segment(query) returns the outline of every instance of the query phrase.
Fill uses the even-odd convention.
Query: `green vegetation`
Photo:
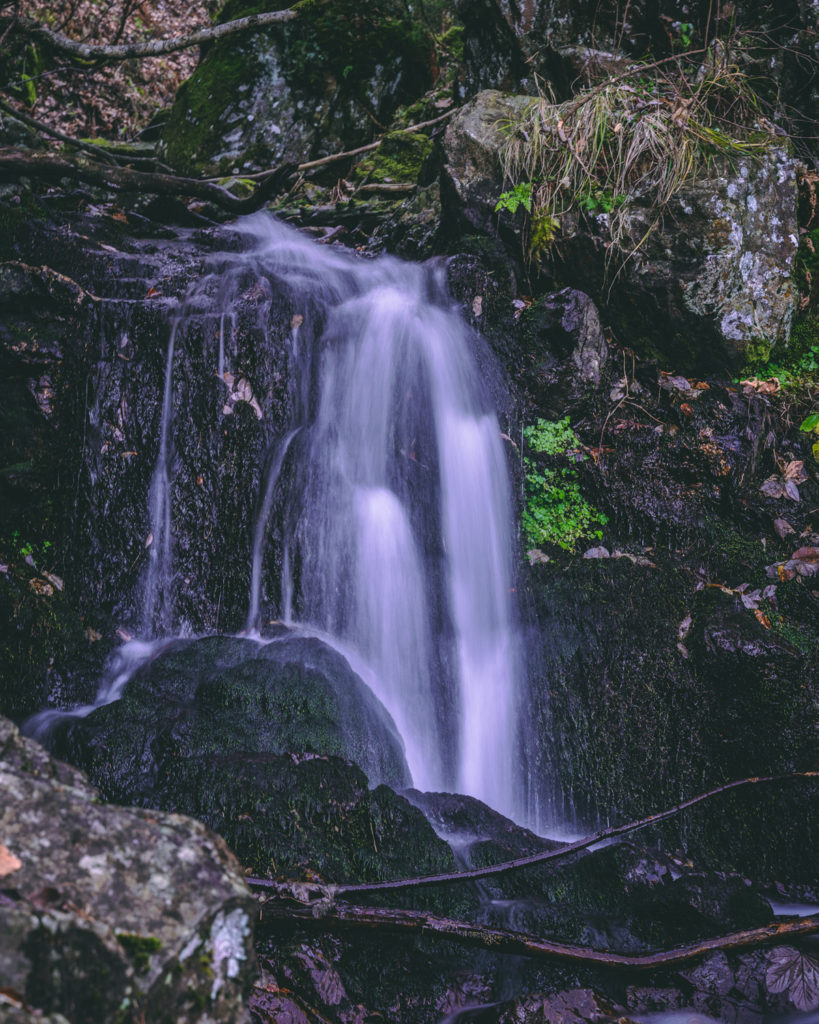
[[[516,184],[511,190],[502,192],[495,207],[495,212],[505,210],[514,215],[521,205],[528,213],[532,213],[532,193],[533,183],[529,181]]]
[[[130,933],[120,932],[116,936],[118,941],[133,962],[135,970],[139,973],[147,973],[151,965],[151,956],[159,951],[162,945],[160,940],[153,936],[144,936]]]
[[[689,78],[680,67],[665,75],[655,69],[651,77],[618,80],[583,91],[568,101],[557,105],[544,95],[532,100],[521,115],[500,124],[507,137],[500,154],[503,172],[512,187],[499,198],[498,209],[514,212],[523,204],[535,225],[546,217],[551,231],[539,229],[528,245],[532,257],[556,234],[561,218],[573,211],[608,215],[612,252],[635,249],[648,237],[627,242],[626,213],[630,200],[638,198],[649,206],[653,227],[678,191],[701,174],[712,160],[759,154],[772,144],[773,134],[758,127],[757,101],[747,80],[722,47],[709,53],[703,69],[700,61],[692,62]]]
[[[357,177],[364,177],[375,182],[416,182],[421,175],[424,165],[432,153],[434,145],[431,139],[423,135],[403,132],[392,132],[382,138],[377,149],[357,165],[355,173]]]
[[[777,380],[782,388],[795,391],[819,385],[819,315],[814,313],[806,316],[793,327],[788,348],[777,353],[771,359],[771,344],[764,340],[749,351],[749,359],[736,381],[754,378],[761,380]]]
[[[527,456],[524,460],[525,469],[525,505],[522,516],[522,525],[527,544],[533,548],[545,543],[555,545],[567,551],[573,551],[580,540],[602,539],[601,527],[606,524],[608,518],[590,504],[581,493],[575,468],[565,465],[549,467]],[[534,455],[544,455],[552,459],[565,459],[571,452],[576,460],[587,457],[580,452],[581,445],[567,418],[557,421],[538,420],[536,424],[524,429],[523,434],[527,449]]]

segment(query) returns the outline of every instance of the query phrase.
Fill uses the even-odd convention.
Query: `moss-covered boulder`
[[[436,72],[432,38],[427,27],[396,0],[305,0],[295,5],[296,19],[265,31],[219,41],[207,50],[193,76],[181,87],[163,132],[161,148],[167,161],[183,172],[231,173],[255,171],[290,161],[298,163],[367,144],[381,127],[389,123],[397,108],[418,98],[432,85]],[[279,7],[266,0],[230,0],[220,14],[221,22]]]
[[[341,655],[318,639],[299,636],[281,627],[279,634],[269,643],[230,637],[211,637],[193,641],[170,641],[129,681],[120,700],[99,708],[87,718],[71,723],[60,743],[73,761],[87,768],[109,797],[125,802],[148,803],[193,762],[198,764],[220,758],[227,763],[233,755],[308,754],[341,756],[357,762],[373,783],[385,782],[399,787],[409,781],[402,742],[387,711]]]

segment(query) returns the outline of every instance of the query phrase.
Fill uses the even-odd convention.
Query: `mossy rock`
[[[434,147],[432,140],[423,135],[394,132],[383,137],[375,151],[356,166],[356,175],[377,183],[388,182],[414,183],[418,181]]]
[[[87,768],[98,785],[113,799],[125,802],[150,802],[168,780],[188,771],[187,762],[211,761],[239,756],[293,753],[337,756],[358,762],[373,783],[406,784],[409,778],[401,740],[387,711],[341,655],[320,640],[294,635],[282,627],[279,635],[267,644],[231,637],[210,637],[195,641],[171,641],[129,682],[120,701],[101,707],[89,717],[70,726],[59,744],[71,759]]]
[[[294,20],[247,36],[218,41],[207,50],[197,70],[179,90],[160,144],[165,159],[181,172],[225,174],[254,171],[289,161],[298,163],[369,143],[380,125],[388,124],[398,107],[416,100],[430,87],[436,74],[432,33],[395,0],[368,0],[362,3],[351,0],[301,0]],[[224,21],[274,8],[270,3],[230,1],[219,16]]]

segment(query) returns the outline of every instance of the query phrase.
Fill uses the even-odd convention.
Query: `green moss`
[[[187,174],[214,165],[214,156],[225,149],[225,115],[269,68],[274,61],[295,101],[304,103],[303,116],[327,125],[329,135],[349,130],[351,145],[372,137],[376,124],[370,117],[390,116],[391,111],[382,109],[392,101],[396,106],[413,100],[432,84],[434,61],[433,39],[424,25],[408,17],[405,7],[392,0],[340,0],[316,2],[304,0],[295,6],[298,18],[255,34],[249,39],[226,39],[210,46],[196,71],[179,90],[163,140],[168,161]],[[271,9],[270,3],[238,2],[226,4],[219,19],[223,21]],[[400,69],[394,92],[387,100],[375,90],[374,83],[385,67]],[[261,143],[244,151],[243,160],[263,164],[270,160],[268,143]],[[217,173],[231,173],[229,157],[217,165]]]
[[[438,41],[439,47],[447,52],[455,59],[459,61],[463,60],[464,54],[464,43],[463,41],[464,29],[463,25],[453,25],[442,35]]]
[[[155,937],[117,931],[116,936],[119,943],[125,950],[138,973],[147,973],[151,966],[151,957],[162,949],[161,941]]]
[[[395,132],[384,137],[374,153],[358,164],[355,171],[356,176],[360,178],[365,177],[374,182],[417,182],[434,148],[432,140],[423,135]]]
[[[253,61],[248,59],[248,54],[235,44],[228,41],[219,41],[209,51],[206,59],[202,61],[194,74],[179,89],[165,134],[167,159],[172,166],[187,173],[196,172],[206,155],[218,149],[224,129],[221,119],[224,112],[237,96],[240,85],[252,75]]]

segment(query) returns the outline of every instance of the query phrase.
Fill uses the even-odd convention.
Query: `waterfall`
[[[522,812],[522,770],[519,748],[519,647],[513,598],[514,527],[507,467],[498,421],[477,368],[476,347],[482,345],[448,297],[441,266],[408,264],[390,257],[368,260],[314,243],[264,214],[239,224],[245,251],[220,254],[212,272],[193,286],[178,315],[210,316],[218,343],[213,370],[225,374],[227,327],[238,323],[236,302],[249,277],[263,284],[265,295],[286,295],[294,309],[288,353],[289,420],[267,443],[251,537],[247,632],[256,633],[271,614],[338,647],[386,706],[402,735],[414,784],[423,789],[460,790],[512,815]],[[150,491],[151,551],[145,586],[145,623],[168,631],[173,573],[170,515],[174,325],[168,347],[158,455]],[[276,543],[278,579],[265,574],[266,551]],[[193,524],[173,524],[176,531],[195,529]]]

